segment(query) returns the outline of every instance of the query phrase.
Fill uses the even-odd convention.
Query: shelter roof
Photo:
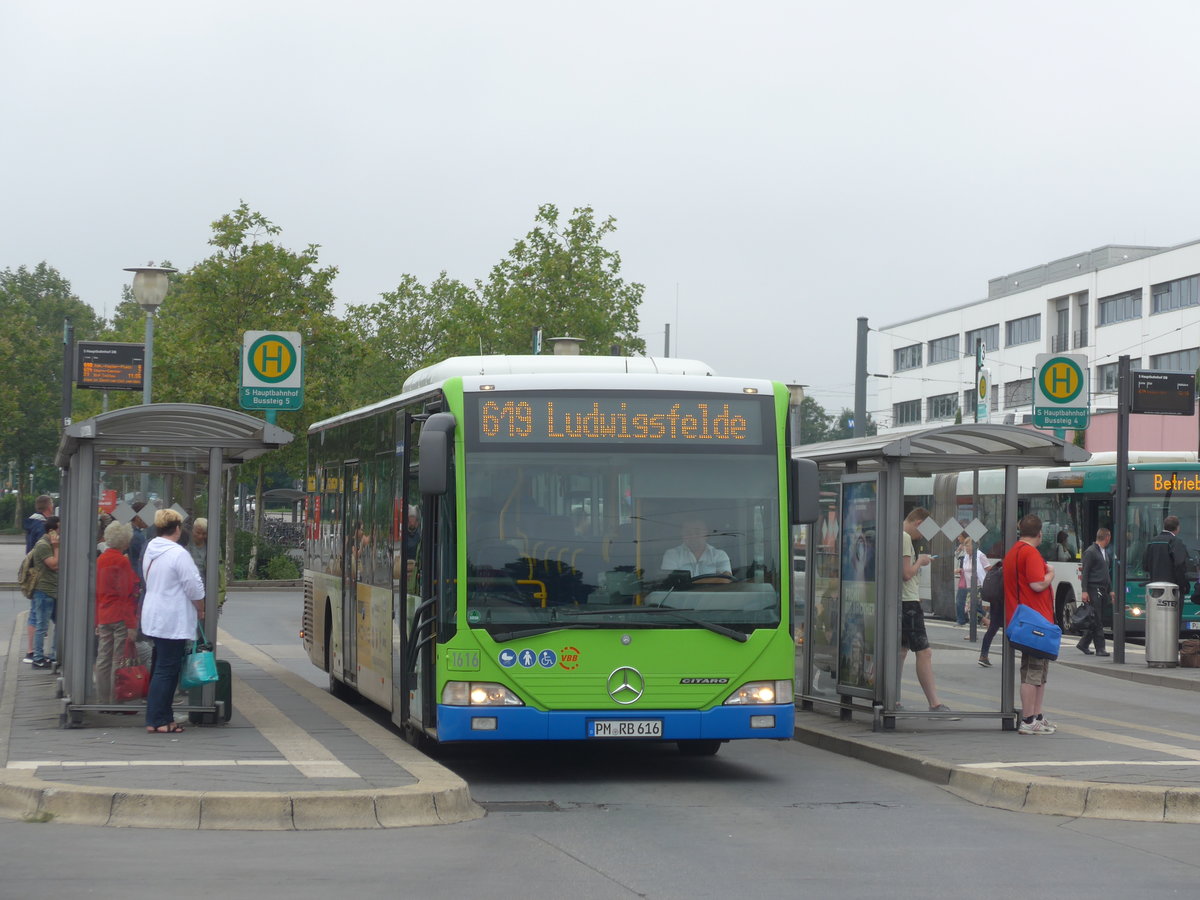
[[[905,474],[926,474],[1008,466],[1053,466],[1085,461],[1091,456],[1087,450],[1043,432],[1010,425],[978,424],[970,423],[899,433],[805,445],[793,448],[794,457],[813,459],[823,469],[845,468],[852,462],[859,472],[872,472],[896,461]]]
[[[289,432],[245,413],[224,408],[195,404],[166,403],[134,406],[112,411],[66,426],[54,462],[60,467],[66,468],[83,441],[99,441],[106,447],[126,446],[139,449],[144,446],[180,448],[192,451],[198,456],[215,447],[222,448],[225,463],[240,463],[290,443],[293,437]]]

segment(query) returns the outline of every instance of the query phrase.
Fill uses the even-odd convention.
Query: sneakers
[[[943,714],[951,713],[953,711],[944,703],[934,707],[930,707],[930,712],[942,713]],[[947,721],[957,721],[961,720],[961,717],[940,715],[936,718]]]
[[[1043,715],[1040,721],[1046,733],[1055,733],[1057,729],[1056,725]]]
[[[53,664],[50,660],[46,659],[41,659],[43,660],[31,661],[31,664],[34,669],[47,669],[52,668]]]
[[[982,667],[992,667],[992,665],[987,657],[980,657],[978,660],[978,665]]]
[[[1056,729],[1053,725],[1049,725],[1043,720],[1036,719],[1030,723],[1022,721],[1017,730],[1018,734],[1027,735],[1036,735],[1053,734]]]
[[[29,652],[23,657],[22,662],[26,664],[33,664],[33,652]]]

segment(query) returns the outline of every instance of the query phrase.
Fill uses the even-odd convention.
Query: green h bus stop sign
[[[1047,353],[1036,356],[1033,396],[1033,423],[1035,427],[1042,428],[1081,430],[1087,428],[1090,420],[1090,397],[1087,356],[1083,354],[1054,354]]]
[[[243,338],[241,378],[239,388],[239,401],[241,408],[249,410],[299,410],[303,404],[303,351],[300,332],[246,331]]]

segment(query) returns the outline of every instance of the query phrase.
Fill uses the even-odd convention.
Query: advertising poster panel
[[[873,697],[876,677],[876,587],[877,483],[872,475],[869,480],[847,482],[842,485],[840,559],[841,570],[838,651],[838,682],[841,693]]]
[[[813,694],[836,697],[838,655],[837,644],[841,573],[840,551],[841,484],[836,481],[822,482],[820,498],[822,513],[820,520],[814,525],[812,538],[813,558],[809,561],[807,577],[814,579],[811,631],[805,636],[810,645],[811,681]]]

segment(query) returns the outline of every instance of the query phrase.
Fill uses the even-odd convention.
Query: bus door
[[[362,610],[358,594],[358,585],[361,562],[360,556],[363,531],[362,485],[359,463],[355,461],[346,464],[344,470],[344,493],[346,505],[343,521],[341,633],[342,649],[340,678],[348,684],[357,684],[358,624]]]
[[[408,597],[404,649],[406,725],[413,729],[431,732],[436,729],[437,642],[449,639],[455,625],[457,576],[454,503],[454,492],[452,486],[444,495],[424,496],[419,492],[417,451],[422,419],[410,417],[407,447],[408,500],[419,512],[420,539],[415,551],[415,576],[412,580],[415,591]]]

